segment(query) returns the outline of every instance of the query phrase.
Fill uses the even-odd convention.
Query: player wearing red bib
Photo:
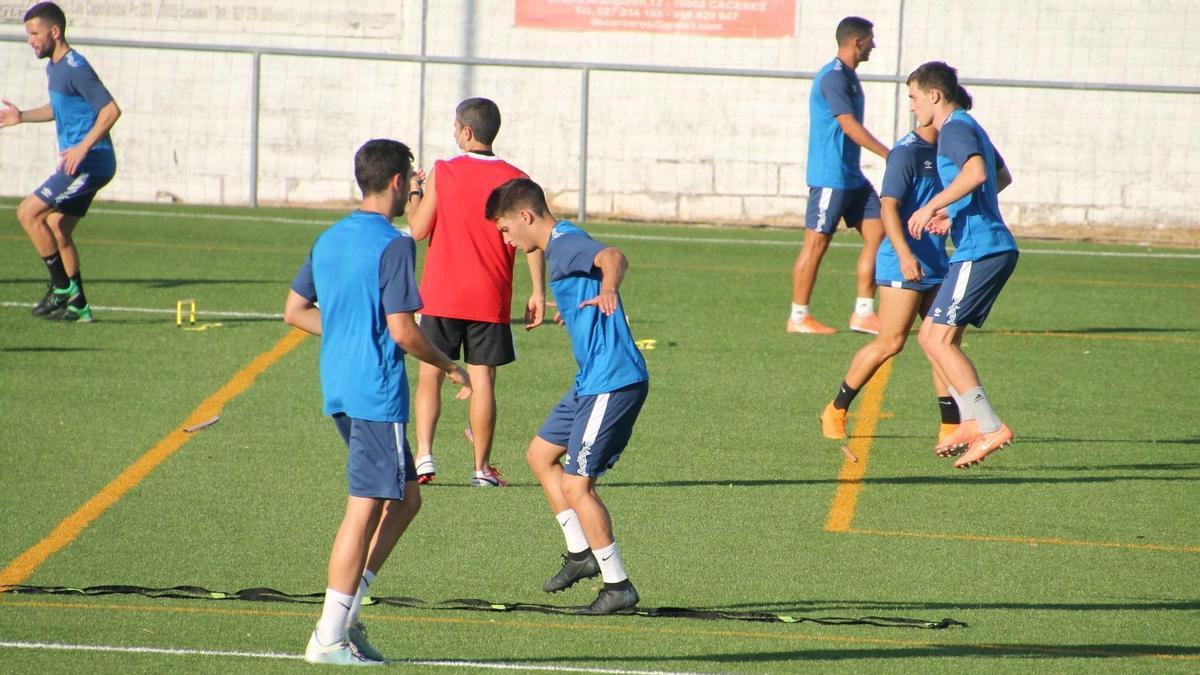
[[[494,225],[484,217],[487,198],[493,189],[513,178],[528,177],[519,169],[494,155],[491,147],[500,127],[501,115],[495,103],[485,98],[470,98],[457,105],[454,127],[455,141],[464,154],[436,162],[427,177],[420,171],[411,180],[409,197],[409,224],[415,240],[429,239],[420,288],[424,306],[420,325],[432,342],[456,360],[461,349],[474,392],[470,407],[470,434],[476,456],[471,486],[496,487],[505,485],[490,461],[496,419],[495,380],[497,367],[516,360],[510,323],[515,248],[505,243]],[[434,434],[441,410],[441,388],[446,375],[437,369],[421,367],[414,401],[418,479],[422,484],[432,481],[436,471],[432,454]],[[544,254],[539,251],[526,254],[533,288],[524,312],[527,331],[541,324],[545,309]]]

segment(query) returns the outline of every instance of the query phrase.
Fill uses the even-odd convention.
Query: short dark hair
[[[946,99],[960,108],[966,110],[970,110],[974,101],[971,96],[959,83],[956,69],[941,61],[931,61],[923,64],[916,68],[906,80],[906,84],[914,84],[923,91],[937,90],[941,92]]]
[[[490,146],[497,135],[501,125],[501,116],[498,106],[491,100],[479,97],[463,100],[456,108],[456,119],[464,127],[470,128],[477,139],[482,143]]]
[[[61,31],[65,32],[66,26],[66,19],[65,14],[61,8],[53,2],[39,2],[31,7],[25,14],[23,21],[29,21],[36,18],[41,20],[49,24],[59,26]]]
[[[377,194],[386,191],[393,176],[400,175],[406,181],[412,169],[413,155],[410,149],[405,144],[389,139],[372,139],[363,144],[355,154],[354,162],[355,178],[364,195]]]
[[[836,42],[840,45],[851,39],[858,38],[865,38],[871,35],[873,31],[873,23],[865,18],[854,16],[850,16],[842,19],[838,25],[835,34]]]
[[[521,209],[527,209],[540,218],[550,214],[546,201],[544,191],[537,183],[527,178],[516,178],[508,181],[493,190],[488,197],[485,210],[485,218],[490,221],[495,221],[505,215]]]

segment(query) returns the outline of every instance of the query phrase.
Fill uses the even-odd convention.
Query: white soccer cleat
[[[364,666],[386,665],[384,661],[370,659],[361,654],[351,642],[344,641],[331,646],[325,646],[320,644],[314,631],[311,636],[304,654],[304,660],[310,663],[318,664]]]

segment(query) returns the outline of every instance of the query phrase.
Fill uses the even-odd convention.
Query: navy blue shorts
[[[848,190],[820,187],[811,187],[806,212],[806,227],[819,233],[832,235],[836,229],[839,220],[845,220],[847,227],[858,228],[864,219],[877,219],[881,217],[881,209],[879,196],[869,181],[858,188]]]
[[[65,215],[83,217],[87,212],[97,192],[112,180],[113,175],[99,176],[80,171],[74,176],[67,175],[60,168],[43,182],[33,193],[49,206]]]
[[[554,445],[566,448],[564,471],[569,474],[596,478],[602,475],[616,463],[629,440],[636,420],[648,393],[648,382],[640,382],[614,391],[596,395],[578,396],[574,384],[554,408],[538,433],[539,437]]]
[[[1014,270],[1018,259],[1018,251],[1008,251],[973,261],[951,262],[947,275],[929,311],[933,323],[951,326],[957,326],[971,324],[981,328],[996,299]]]
[[[923,293],[937,288],[943,282],[939,281],[927,282],[923,280],[918,282],[912,282],[904,280],[892,280],[877,278],[875,282],[877,287],[884,288],[891,288],[908,290]]]
[[[332,416],[335,425],[349,449],[346,469],[350,495],[356,497],[403,500],[405,481],[417,479],[415,465],[406,437],[406,423],[377,422],[353,418],[341,413]]]

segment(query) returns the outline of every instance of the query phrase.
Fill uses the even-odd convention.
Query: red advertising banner
[[[605,30],[691,34],[728,37],[759,38],[773,38],[793,35],[796,12],[796,0],[516,0],[515,23],[516,27],[577,30]]]

